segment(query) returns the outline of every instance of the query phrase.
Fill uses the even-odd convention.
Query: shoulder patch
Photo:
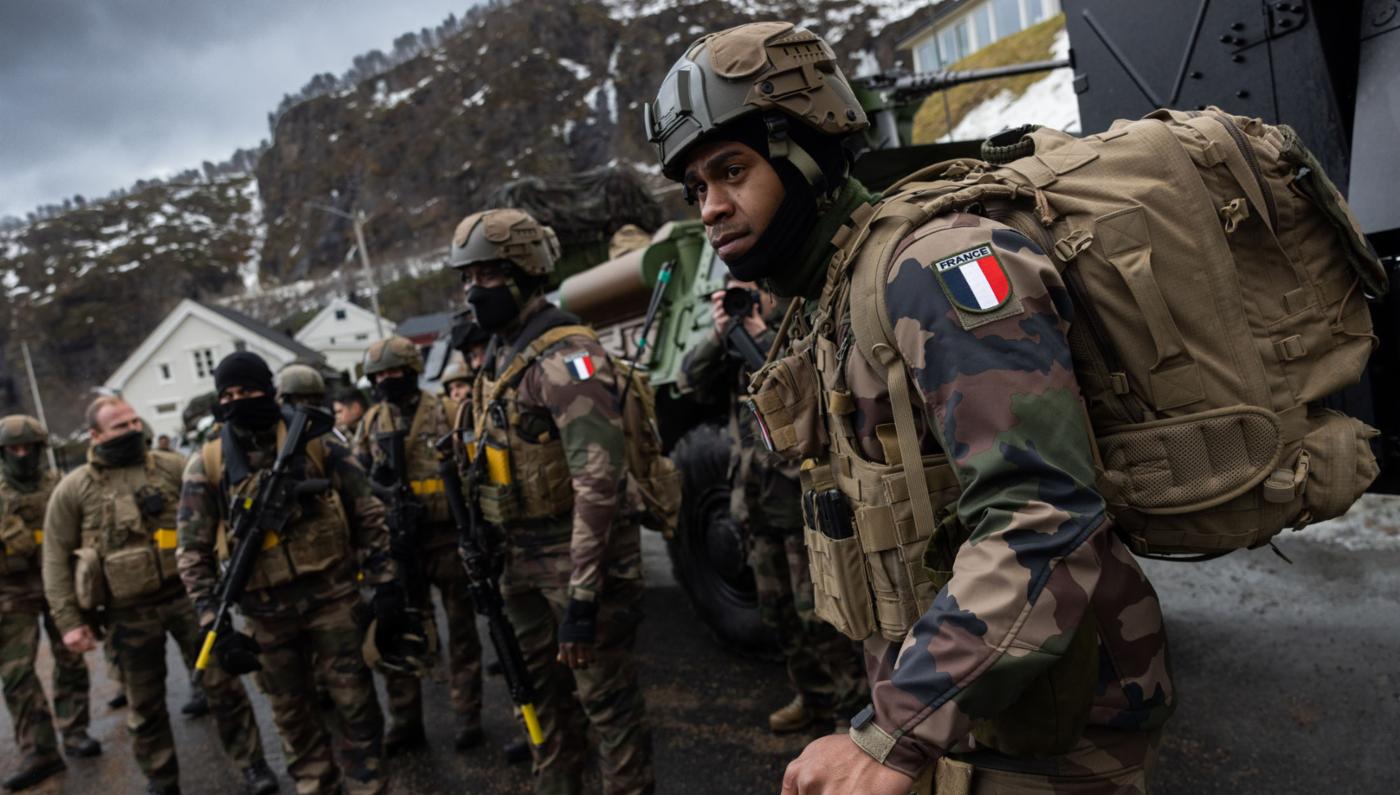
[[[590,379],[596,371],[592,358],[586,350],[569,354],[565,359],[566,368],[575,381],[584,381]]]
[[[951,302],[961,311],[980,314],[994,312],[1006,305],[1012,296],[1011,283],[1005,270],[992,247],[984,244],[958,253],[935,262],[932,267]]]

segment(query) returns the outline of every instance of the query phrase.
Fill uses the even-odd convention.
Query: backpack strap
[[[491,403],[499,399],[506,391],[515,387],[523,376],[527,368],[549,349],[567,337],[577,335],[585,336],[594,341],[598,340],[596,333],[589,326],[572,324],[552,327],[537,336],[512,358],[496,383],[490,395],[486,396],[486,402]]]

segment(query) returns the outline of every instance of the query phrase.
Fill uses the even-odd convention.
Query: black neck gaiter
[[[135,429],[95,445],[94,453],[103,464],[113,468],[132,466],[143,461],[146,453],[146,445],[143,430]]]
[[[733,260],[724,262],[736,279],[753,282],[768,278],[781,269],[798,266],[796,259],[811,233],[817,217],[817,204],[813,189],[795,166],[784,159],[771,161],[784,186],[785,194],[781,204],[765,230],[750,250]]]

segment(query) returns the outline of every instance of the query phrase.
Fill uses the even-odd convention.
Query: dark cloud
[[[251,146],[267,136],[266,116],[286,93],[295,93],[314,73],[344,73],[355,55],[377,48],[388,52],[395,38],[405,32],[435,27],[451,12],[461,16],[473,0],[119,0],[0,0],[0,185],[0,215],[21,215],[39,204],[58,202],[77,193],[94,197],[142,178],[198,166],[203,160],[222,161],[237,148]]]

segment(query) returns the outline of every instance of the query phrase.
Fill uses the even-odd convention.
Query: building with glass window
[[[1060,0],[946,0],[934,7],[927,23],[900,41],[896,48],[911,52],[912,63],[907,64],[914,72],[928,72],[943,69],[971,54],[1061,12]]]

